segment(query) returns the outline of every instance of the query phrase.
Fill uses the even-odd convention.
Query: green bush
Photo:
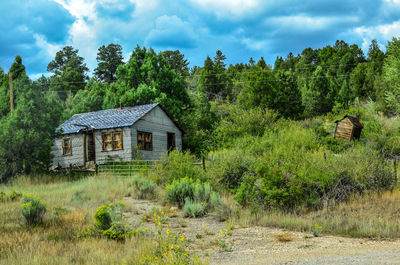
[[[155,193],[156,185],[152,180],[146,179],[142,177],[138,176],[137,176],[133,178],[133,183],[136,194],[138,199],[148,199],[153,198],[155,197]]]
[[[161,160],[155,167],[150,176],[157,184],[169,184],[176,180],[186,177],[193,179],[197,179],[204,180],[204,173],[201,167],[193,165],[198,159],[192,155],[188,152],[184,153],[181,153],[176,150],[174,150],[167,155],[163,156]]]
[[[23,195],[21,202],[22,215],[28,225],[34,225],[39,224],[43,222],[43,218],[46,212],[46,206],[41,202],[39,198],[32,195]]]
[[[123,202],[119,202],[115,204],[104,205],[98,208],[94,216],[95,220],[95,224],[94,228],[89,228],[88,234],[91,235],[103,236],[107,238],[120,241],[125,239],[129,236],[139,231],[140,230],[132,230],[127,227],[124,222],[123,217],[123,210],[125,206]]]
[[[21,192],[17,192],[14,190],[10,193],[9,198],[11,201],[15,201],[19,199],[21,196],[22,198],[22,194]]]
[[[204,216],[207,213],[206,208],[206,204],[204,203],[195,202],[189,199],[187,199],[183,207],[183,211],[185,216],[187,217],[191,217],[195,218]]]
[[[95,225],[98,229],[102,230],[106,230],[110,228],[112,224],[112,220],[110,211],[110,207],[106,205],[103,205],[97,209],[95,215],[94,214],[95,221]]]
[[[165,192],[165,196],[166,200],[170,203],[177,204],[179,208],[183,208],[185,213],[188,216],[196,217],[204,215],[210,210],[217,206],[220,202],[218,194],[212,191],[211,185],[208,183],[203,183],[198,180],[194,181],[191,179],[186,177],[179,180],[176,180],[171,184],[167,186]]]
[[[2,191],[0,191],[0,202],[2,202],[6,201],[6,193]]]

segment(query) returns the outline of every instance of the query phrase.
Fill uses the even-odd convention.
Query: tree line
[[[100,46],[97,53],[97,65],[91,78],[88,74],[89,70],[78,49],[68,46],[57,52],[54,59],[47,66],[50,77],[43,76],[34,82],[28,78],[21,56],[16,56],[9,70],[12,74],[14,91],[14,113],[10,115],[9,84],[8,74],[0,67],[0,181],[5,181],[18,174],[28,174],[47,170],[51,162],[50,153],[56,127],[74,114],[104,109],[153,103],[160,103],[185,131],[184,144],[185,148],[198,155],[205,154],[211,149],[211,142],[221,115],[216,106],[221,103],[235,105],[246,111],[257,109],[267,109],[275,111],[279,117],[286,119],[303,119],[345,109],[358,101],[375,101],[385,115],[397,115],[400,111],[400,39],[394,38],[386,45],[386,53],[381,50],[376,40],[371,41],[367,55],[355,44],[349,44],[343,41],[318,49],[307,48],[297,55],[289,53],[287,57],[277,57],[273,65],[268,65],[262,57],[256,62],[251,57],[248,62],[226,65],[226,56],[218,49],[214,57],[207,56],[203,66],[189,67],[189,61],[179,50],[156,52],[151,48],[137,46],[132,52],[128,61],[124,63],[120,44],[112,44]]]

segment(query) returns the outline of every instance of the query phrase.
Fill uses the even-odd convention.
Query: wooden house
[[[57,167],[66,168],[71,166],[76,167],[80,167],[97,164],[104,164],[110,160],[123,161],[130,161],[137,156],[137,152],[141,153],[143,159],[150,160],[154,160],[158,159],[165,153],[175,148],[181,151],[182,145],[182,131],[170,116],[163,110],[159,104],[150,104],[138,106],[104,110],[88,113],[76,114],[57,128],[61,136],[56,138],[52,147],[53,161],[53,165]]]
[[[359,139],[363,128],[363,125],[362,125],[357,117],[348,115],[345,115],[342,119],[335,121],[336,125],[334,137],[342,139],[349,140]]]

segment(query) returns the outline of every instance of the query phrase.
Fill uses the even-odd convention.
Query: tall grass
[[[83,178],[75,181],[69,181],[65,179],[59,179],[52,183],[48,181],[46,176],[43,177],[44,183],[40,182],[37,178],[21,177],[15,180],[7,186],[0,186],[0,191],[8,195],[15,191],[38,195],[44,203],[45,201],[48,211],[42,224],[31,227],[26,226],[21,217],[21,203],[18,199],[13,201],[9,199],[0,202],[0,264],[111,264],[157,264],[153,258],[161,244],[152,233],[142,234],[136,234],[122,243],[102,238],[88,236],[86,232],[94,222],[93,215],[97,207],[107,203],[118,201],[129,195],[134,195],[134,178],[122,177],[116,177],[109,175],[100,175],[96,177]],[[197,264],[201,264],[194,256],[193,260]],[[174,264],[172,260],[164,264]],[[148,260],[154,260],[149,263]]]

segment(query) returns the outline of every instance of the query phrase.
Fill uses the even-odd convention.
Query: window
[[[65,138],[62,139],[62,143],[63,155],[66,156],[70,156],[72,155],[72,151],[71,138],[69,137]]]
[[[113,131],[109,132],[103,132],[102,135],[102,150],[105,151],[109,151],[122,150],[123,148],[123,136],[122,131]]]
[[[152,151],[152,133],[142,132],[138,131],[137,134],[137,145],[139,150],[143,150]]]

